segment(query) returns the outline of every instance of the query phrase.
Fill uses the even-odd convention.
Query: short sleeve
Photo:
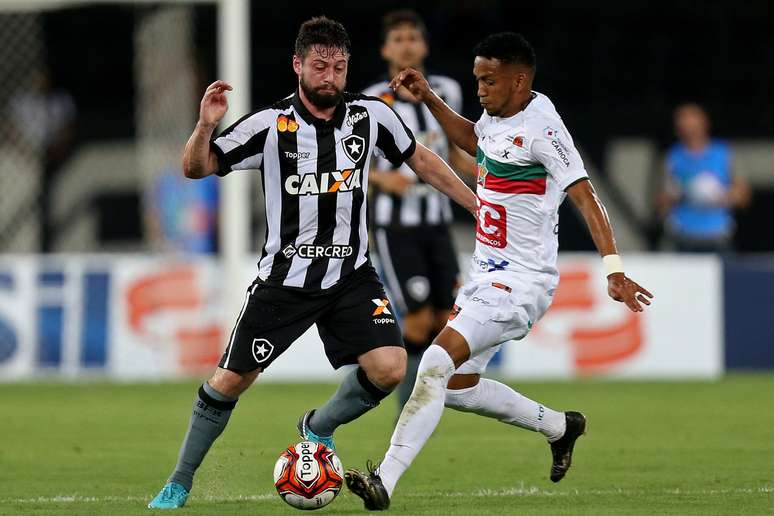
[[[488,122],[490,118],[484,111],[479,119],[474,126],[474,132],[479,139],[483,133],[483,131]]]
[[[540,131],[532,138],[531,151],[535,159],[543,165],[556,182],[561,190],[565,190],[570,186],[580,180],[588,177],[585,167],[572,139],[560,122],[550,125],[546,124],[543,128],[536,128],[536,132]]]
[[[374,101],[369,103],[369,109],[376,120],[377,132],[376,147],[377,155],[385,158],[390,161],[394,168],[398,168],[415,153],[416,141],[412,132],[405,124],[396,112],[384,102],[375,99]]]
[[[234,170],[261,169],[265,143],[270,127],[268,121],[272,114],[266,111],[262,111],[244,117],[222,132],[211,141],[211,149],[217,155],[219,168],[216,174],[222,177]]]

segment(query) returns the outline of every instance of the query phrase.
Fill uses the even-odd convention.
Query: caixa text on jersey
[[[330,172],[324,172],[319,174],[312,172],[301,175],[290,175],[285,179],[284,186],[287,193],[291,195],[317,195],[331,193],[351,191],[361,187],[361,181],[362,169],[359,168],[355,169],[347,169]]]

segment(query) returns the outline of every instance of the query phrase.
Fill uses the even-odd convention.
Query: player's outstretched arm
[[[228,108],[227,100],[224,92],[234,89],[224,81],[217,80],[207,88],[200,104],[200,117],[194,130],[185,147],[183,155],[183,171],[186,177],[196,179],[206,177],[218,171],[218,161],[217,157],[210,147],[210,140],[216,127],[225,114]]]
[[[477,208],[477,200],[476,196],[442,159],[422,144],[417,143],[415,153],[406,161],[413,171],[421,178],[462,206],[475,216]]]
[[[608,293],[610,297],[617,301],[625,303],[629,309],[635,312],[640,312],[644,309],[642,304],[649,305],[653,295],[648,291],[626,276],[623,270],[622,263],[618,255],[613,232],[606,210],[597,195],[590,180],[586,179],[575,183],[567,189],[567,193],[581,213],[591,233],[593,240],[603,259],[608,275]]]
[[[442,100],[432,89],[422,73],[412,68],[407,68],[394,77],[390,84],[391,88],[396,91],[401,87],[405,87],[416,98],[425,103],[433,115],[438,121],[446,134],[453,143],[472,156],[476,156],[477,138],[474,129],[475,124],[457,113]]]

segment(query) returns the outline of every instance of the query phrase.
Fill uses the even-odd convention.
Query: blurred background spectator
[[[39,202],[40,230],[40,251],[47,252],[52,249],[53,237],[56,229],[51,217],[51,192],[57,175],[74,150],[76,131],[77,111],[75,103],[69,92],[53,85],[49,70],[45,66],[33,71],[29,83],[30,87],[10,99],[8,107],[12,139],[18,145],[32,149],[41,159],[40,196]]]
[[[674,128],[678,141],[669,150],[666,161],[666,175],[662,192],[659,198],[659,211],[666,224],[666,230],[678,250],[684,252],[717,252],[730,250],[735,226],[733,210],[746,207],[750,200],[750,189],[745,181],[733,173],[732,151],[727,143],[710,137],[710,120],[705,110],[696,103],[687,103],[676,107],[674,114]]]

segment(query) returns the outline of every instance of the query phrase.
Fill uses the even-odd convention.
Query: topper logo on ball
[[[298,480],[305,484],[313,484],[318,478],[320,474],[319,467],[314,455],[317,446],[309,442],[304,442],[297,449],[299,452],[299,459],[296,466],[296,472]]]

